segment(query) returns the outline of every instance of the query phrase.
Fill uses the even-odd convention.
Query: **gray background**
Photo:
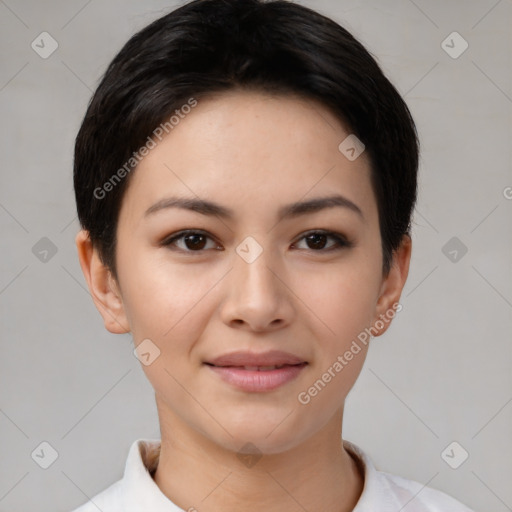
[[[512,341],[512,219],[512,155],[512,1],[305,0],[301,1],[340,22],[365,44],[408,102],[417,123],[423,147],[420,171],[420,195],[414,223],[414,245],[410,276],[402,297],[403,309],[385,335],[374,340],[365,368],[348,400],[343,436],[366,449],[378,467],[448,492],[478,511],[512,511]],[[0,0],[1,67],[0,72],[1,156],[0,211],[1,239],[0,294],[1,322],[0,393],[0,511],[68,511],[121,478],[129,446],[137,437],[160,437],[153,392],[133,354],[130,335],[115,336],[106,331],[90,297],[77,260],[74,237],[78,230],[72,186],[72,145],[89,98],[107,64],[132,33],[178,4],[171,1]],[[45,440],[58,452],[58,459],[47,469],[42,469],[30,454]],[[30,47],[43,30],[49,32],[60,46],[45,60]],[[458,58],[452,58],[440,44],[455,30],[470,44]],[[450,453],[452,465],[467,450],[470,458],[453,470],[440,455],[453,440],[461,445]],[[460,41],[449,41],[453,52],[461,48]],[[57,252],[41,252],[49,246],[50,239]]]

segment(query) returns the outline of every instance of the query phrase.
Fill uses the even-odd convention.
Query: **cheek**
[[[330,353],[334,350],[340,350],[370,324],[374,314],[379,282],[377,273],[369,267],[358,264],[353,264],[348,260],[342,264],[314,272],[303,272],[297,280],[294,286],[296,290],[301,290],[300,295],[310,313],[311,318],[316,321],[318,327],[316,331],[320,339],[323,339],[329,348],[326,352]]]
[[[314,313],[309,315],[317,326],[313,335],[317,341],[316,361],[309,378],[297,399],[301,407],[305,407],[309,415],[316,418],[318,423],[325,423],[343,404],[346,397],[356,381],[362,369],[368,350],[369,335],[364,330],[371,325],[375,306],[377,282],[375,271],[372,277],[370,270],[347,265],[347,268],[341,266],[335,271],[331,269],[325,275],[305,276],[301,279],[304,296],[308,298],[306,303]]]
[[[127,258],[119,258],[119,275],[122,285],[124,306],[132,331],[134,339],[138,341],[149,337],[158,345],[164,345],[171,340],[178,341],[186,336],[193,339],[193,331],[201,329],[201,306],[204,307],[201,301],[218,280],[208,272],[199,277],[191,265],[172,265],[165,261],[165,256],[157,258],[149,256],[142,251],[138,252],[134,249]]]

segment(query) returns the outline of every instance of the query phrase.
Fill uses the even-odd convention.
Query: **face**
[[[117,320],[131,332],[136,346],[143,342],[153,362],[141,366],[155,390],[161,421],[176,422],[228,449],[237,450],[250,441],[265,453],[275,453],[292,448],[317,433],[343,410],[344,400],[360,372],[368,345],[354,341],[397,301],[406,278],[408,261],[388,276],[382,276],[382,255],[376,199],[371,187],[369,162],[364,152],[351,162],[337,147],[350,134],[330,112],[317,103],[290,97],[274,97],[253,92],[230,92],[202,101],[139,163],[123,199],[117,232],[118,308],[104,305]],[[283,368],[260,369],[284,364]],[[379,331],[385,332],[389,321]]]

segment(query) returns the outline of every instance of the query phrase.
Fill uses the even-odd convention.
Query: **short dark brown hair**
[[[159,126],[184,105],[219,92],[240,88],[247,88],[278,94],[291,93],[319,101],[338,117],[347,128],[363,142],[371,163],[371,181],[377,202],[383,254],[382,268],[385,275],[389,272],[393,251],[398,248],[404,234],[410,234],[411,219],[416,200],[419,144],[415,125],[407,105],[367,50],[345,29],[334,21],[308,8],[286,0],[193,0],[158,19],[134,35],[124,46],[111,62],[91,100],[76,139],[74,165],[74,184],[78,215],[82,228],[87,231],[103,262],[116,275],[115,255],[117,223],[123,195],[139,160],[133,157]]]

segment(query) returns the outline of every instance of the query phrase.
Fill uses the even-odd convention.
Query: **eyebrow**
[[[332,195],[332,196],[316,198],[305,201],[297,202],[286,205],[280,208],[278,212],[278,220],[293,218],[308,213],[314,213],[328,208],[339,207],[344,208],[356,213],[364,221],[364,216],[361,209],[353,202],[347,198],[341,195]],[[224,219],[230,220],[234,218],[234,214],[233,210],[211,201],[201,199],[177,197],[169,197],[160,200],[147,209],[143,216],[146,217],[159,211],[171,208],[179,208],[192,211],[209,216],[217,216]]]

